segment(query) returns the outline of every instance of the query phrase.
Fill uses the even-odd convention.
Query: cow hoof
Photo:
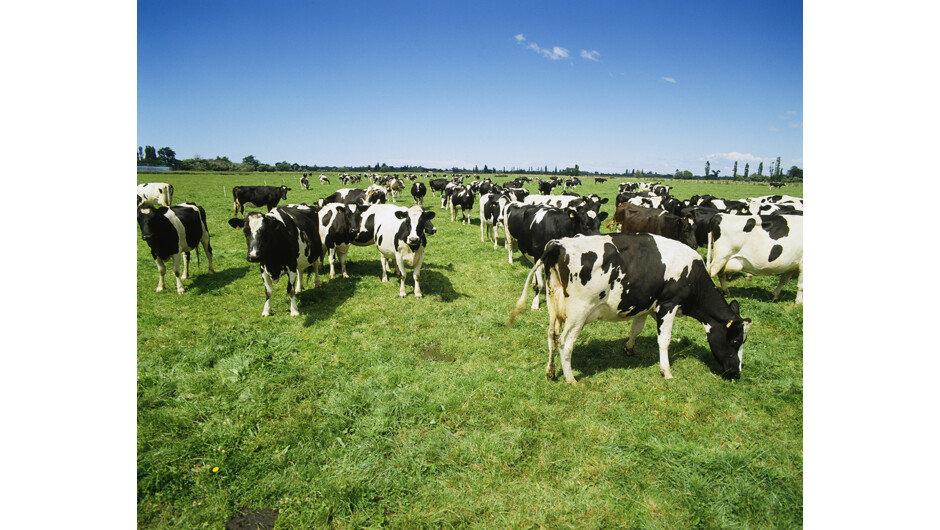
[[[577,386],[578,384],[578,382],[573,377],[571,378],[566,378],[565,381],[568,384],[572,386]]]
[[[634,348],[632,347],[625,346],[623,350],[625,355],[629,356],[633,356],[635,353]]]
[[[423,294],[419,293],[415,293],[415,298],[421,299],[422,297],[423,299]]]
[[[299,316],[300,314],[300,312],[298,311],[291,311],[290,314],[292,317],[295,316]]]
[[[400,298],[404,299],[407,296],[406,293],[401,293],[399,294]]]
[[[178,288],[180,289],[177,289],[178,294],[180,295],[184,294],[185,290],[182,288]]]
[[[675,378],[672,376],[671,371],[666,370],[668,371],[661,370],[661,372],[665,379],[670,380]]]
[[[164,289],[163,288],[162,286],[158,286],[155,290],[155,292],[159,293],[160,292]]]
[[[344,273],[343,272],[342,277],[348,279],[350,276],[348,274]]]

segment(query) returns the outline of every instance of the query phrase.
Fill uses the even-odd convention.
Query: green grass
[[[229,227],[232,185],[289,185],[288,202],[311,202],[343,186],[330,174],[333,184],[301,191],[295,174],[139,174],[137,182],[166,181],[175,185],[175,202],[193,201],[206,208],[217,273],[208,276],[205,256],[193,260],[185,294],[176,295],[170,270],[164,292],[155,294],[156,268],[145,243],[138,239],[137,299],[138,375],[138,525],[156,528],[224,527],[226,519],[244,508],[278,510],[277,527],[526,527],[577,528],[802,527],[802,307],[795,305],[795,279],[785,286],[780,303],[769,302],[777,278],[734,278],[729,288],[753,323],[745,348],[743,376],[737,381],[723,381],[697,321],[678,319],[669,352],[675,380],[665,382],[659,373],[654,324],[648,323],[631,358],[621,354],[629,324],[600,322],[587,325],[574,350],[573,365],[579,386],[544,380],[547,316],[544,310],[524,313],[511,328],[504,327],[532,263],[516,252],[514,266],[507,263],[506,250],[479,241],[478,209],[470,226],[453,223],[432,196],[425,204],[438,213],[421,274],[425,299],[415,299],[410,276],[407,297],[399,300],[396,280],[382,284],[375,247],[352,247],[347,278],[322,276],[323,286],[299,294],[300,316],[290,318],[285,279],[276,284],[271,317],[260,317],[265,295],[257,266],[246,263],[244,234]],[[706,193],[730,199],[771,194],[766,185],[672,182],[674,197]],[[588,177],[580,191],[611,198],[605,209],[612,213],[617,181],[597,185]],[[778,192],[802,197],[802,187],[788,186]],[[406,191],[398,204],[412,203]]]

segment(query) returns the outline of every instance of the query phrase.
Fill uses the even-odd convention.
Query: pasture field
[[[288,203],[312,203],[342,186],[334,173],[328,186],[311,177],[309,191],[300,190],[297,174],[139,174],[137,181],[173,183],[176,203],[194,202],[206,208],[216,273],[208,276],[205,254],[194,255],[185,294],[177,295],[170,265],[165,290],[156,294],[157,270],[146,243],[137,237],[137,525],[148,528],[220,528],[237,513],[277,510],[276,528],[442,527],[653,528],[801,527],[803,518],[803,309],[795,305],[796,279],[790,281],[776,304],[769,301],[777,278],[736,276],[729,285],[745,316],[752,320],[739,381],[722,380],[700,324],[689,317],[676,320],[670,352],[674,381],[660,376],[654,322],[648,321],[631,358],[621,353],[630,325],[597,321],[586,326],[572,355],[577,387],[545,379],[547,310],[524,312],[510,328],[505,327],[532,263],[517,251],[510,266],[505,248],[481,242],[477,204],[469,227],[452,221],[431,194],[424,205],[437,213],[422,269],[423,300],[414,298],[409,268],[408,297],[399,299],[397,280],[382,284],[376,247],[351,247],[347,278],[330,279],[326,265],[321,270],[322,287],[314,289],[312,278],[298,298],[301,315],[290,318],[285,276],[275,286],[271,317],[260,317],[265,295],[257,265],[247,263],[244,235],[231,227],[233,185],[289,185]],[[730,199],[772,194],[767,185],[664,180],[678,199],[706,193]],[[599,184],[584,176],[578,193],[596,193],[611,200],[604,208],[612,217],[618,178]],[[802,196],[802,186],[788,186],[773,192]],[[410,206],[409,182],[397,204]]]

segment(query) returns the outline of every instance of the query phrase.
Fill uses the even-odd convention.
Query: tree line
[[[259,161],[252,155],[245,156],[240,163],[231,161],[227,156],[217,156],[213,159],[200,157],[197,153],[193,158],[180,160],[169,146],[156,149],[152,146],[138,146],[137,166],[166,167],[176,171],[224,172],[298,172],[397,173],[437,173],[510,174],[548,174],[570,176],[592,176],[621,177],[640,179],[673,179],[688,180],[708,178],[741,181],[772,182],[803,182],[802,169],[794,165],[784,174],[780,168],[780,156],[772,163],[767,175],[763,175],[764,169],[763,161],[759,164],[756,173],[751,173],[749,163],[745,164],[743,174],[738,175],[738,161],[734,163],[733,176],[720,176],[720,170],[711,170],[710,162],[706,162],[704,175],[695,175],[690,171],[676,169],[674,174],[659,173],[627,168],[623,173],[582,172],[578,164],[559,170],[557,166],[551,169],[547,166],[522,168],[513,167],[497,169],[484,165],[482,169],[475,165],[472,169],[455,167],[449,168],[432,168],[411,165],[393,166],[378,162],[373,166],[335,166],[305,165],[283,161],[272,165]]]

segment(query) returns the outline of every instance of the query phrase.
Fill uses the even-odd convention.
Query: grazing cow
[[[319,177],[319,180],[321,184],[330,184],[330,182],[328,178],[324,175],[322,173]]]
[[[635,232],[656,234],[682,243],[693,249],[697,248],[695,234],[692,225],[688,219],[670,213],[664,210],[640,207],[627,203],[618,206],[613,217],[613,221],[621,225],[620,232],[625,233],[635,233]]]
[[[708,240],[712,219],[721,212],[717,209],[703,206],[690,206],[681,209],[679,215],[689,220],[692,225],[697,247],[704,247],[708,245]]]
[[[366,204],[367,193],[367,189],[351,188],[342,188],[328,196],[320,199],[317,206],[322,207],[329,203],[333,203],[352,204],[350,203]]]
[[[781,182],[771,182],[770,181],[769,186],[771,189],[778,188],[782,188],[785,184]]]
[[[655,195],[661,196],[663,197],[668,196],[672,188],[673,187],[660,184],[653,184],[651,187],[651,192]]]
[[[712,221],[707,254],[708,271],[711,277],[718,275],[725,296],[730,296],[726,283],[726,276],[739,271],[758,276],[780,276],[780,280],[772,299],[776,301],[784,284],[789,281],[794,273],[798,273],[796,303],[803,304],[803,217],[795,215],[776,215],[768,216],[717,214]]]
[[[423,207],[423,200],[427,192],[427,187],[424,183],[415,181],[413,184],[410,191],[415,203],[416,204]]]
[[[137,205],[148,204],[157,207],[168,207],[172,205],[174,188],[171,184],[165,183],[144,183],[137,186]]]
[[[244,218],[233,218],[229,220],[229,225],[244,232],[247,246],[247,261],[259,264],[265,290],[266,298],[261,316],[266,317],[271,314],[271,298],[274,282],[278,281],[282,273],[287,272],[288,279],[287,292],[290,299],[290,316],[300,315],[294,295],[303,289],[303,273],[313,268],[316,274],[315,285],[320,286],[318,271],[313,267],[323,257],[323,248],[319,234],[317,209],[306,205],[286,205],[274,208],[266,214],[251,212]]]
[[[387,269],[390,261],[395,262],[395,271],[400,279],[400,290],[399,295],[402,299],[406,296],[405,283],[405,264],[413,267],[414,293],[416,298],[423,298],[419,283],[420,271],[427,243],[427,223],[436,216],[434,211],[426,211],[417,205],[407,209],[391,205],[377,205],[370,208],[374,214],[374,224],[375,242],[380,254],[382,273],[382,282],[388,282]]]
[[[450,182],[448,179],[440,178],[430,179],[428,184],[432,193],[434,192],[438,192],[442,194],[446,186]]]
[[[491,193],[500,193],[500,186],[491,182],[487,177],[479,186],[479,194],[482,196]],[[509,187],[507,182],[507,188]]]
[[[396,177],[391,178],[386,182],[385,186],[388,191],[388,194],[391,198],[394,203],[398,196],[404,188],[404,184],[401,178]]]
[[[358,205],[349,206],[337,203],[331,203],[319,209],[317,213],[319,221],[318,228],[323,250],[328,259],[330,279],[336,278],[334,262],[338,255],[342,278],[349,278],[346,269],[346,259],[349,247],[357,232],[357,228],[352,218],[355,214],[355,209]],[[318,268],[321,262],[318,262],[316,266]]]
[[[159,277],[156,292],[163,291],[166,267],[164,262],[172,257],[173,261],[173,268],[178,294],[185,293],[181,280],[189,277],[190,251],[196,250],[198,259],[198,245],[202,245],[208,258],[208,273],[214,273],[213,258],[205,212],[203,208],[192,203],[184,203],[178,205],[154,207],[149,204],[142,204],[137,207],[137,216],[142,238],[148,244],[158,269]],[[183,271],[181,276],[179,264],[180,253],[183,253]]]
[[[660,371],[666,379],[672,379],[668,355],[674,319],[681,314],[694,318],[703,324],[711,351],[721,366],[723,377],[738,378],[742,368],[743,346],[752,320],[741,317],[737,301],[727,303],[709,277],[700,255],[681,243],[652,234],[607,234],[557,239],[548,243],[543,253],[530,272],[509,324],[523,308],[530,277],[542,266],[547,272],[548,339],[549,359],[546,369],[546,379],[555,379],[554,353],[557,345],[565,381],[570,384],[576,383],[571,364],[573,347],[585,324],[595,320],[614,321],[633,320],[629,337],[624,349],[627,355],[632,355],[636,338],[643,329],[647,316],[654,316],[657,326]]]
[[[594,176],[595,183],[600,184],[598,183],[603,183],[607,181],[607,178],[595,177]]]
[[[448,208],[451,212],[451,220],[456,222],[457,216],[457,210],[460,209],[461,213],[461,224],[470,224],[470,216],[469,211],[472,209],[474,201],[474,195],[468,186],[457,186],[450,195]]]
[[[591,210],[584,210],[572,207],[562,208],[547,207],[539,205],[526,205],[511,201],[503,210],[504,230],[505,241],[509,257],[509,263],[513,263],[513,240],[517,241],[520,252],[534,261],[540,257],[549,240],[581,234],[585,235],[598,234],[601,221],[607,217],[607,212],[598,214]],[[540,287],[543,283],[541,274],[536,277],[537,284],[532,304],[533,310],[538,308]]]
[[[387,197],[385,188],[375,184],[369,186],[366,190],[366,203],[371,204],[386,203]]]
[[[539,181],[538,184],[538,190],[539,194],[544,195],[550,195],[552,191],[555,186],[555,181]]]
[[[288,191],[292,190],[286,186],[283,185],[279,187],[271,186],[235,186],[232,190],[234,203],[233,210],[233,217],[244,213],[244,207],[247,206],[258,208],[267,207],[269,213],[282,199],[286,200]]]
[[[307,174],[302,174],[304,175],[300,178],[300,183],[301,187],[305,190],[309,190],[309,181],[307,177]]]

